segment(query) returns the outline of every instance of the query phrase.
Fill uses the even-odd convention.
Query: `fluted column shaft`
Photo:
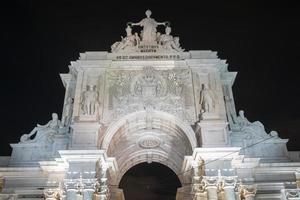
[[[67,195],[66,199],[69,200],[77,200],[77,190],[75,189],[68,189],[67,191]]]
[[[222,189],[224,189],[224,192],[225,200],[236,200],[235,194],[236,196],[234,189],[236,188],[233,186],[226,186]]]
[[[218,190],[217,186],[207,186],[206,188],[208,196],[208,200],[218,200]]]

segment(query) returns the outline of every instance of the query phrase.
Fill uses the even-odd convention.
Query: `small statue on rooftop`
[[[143,27],[142,35],[142,41],[147,43],[151,43],[156,41],[157,26],[162,25],[166,25],[166,22],[156,22],[155,19],[154,19],[150,17],[152,13],[150,10],[147,10],[145,14],[146,14],[146,18],[142,19],[140,22],[136,23],[130,23],[131,26],[139,26]]]
[[[43,125],[36,124],[38,125],[28,134],[23,134],[20,139],[20,142],[23,143],[45,142],[52,142],[52,139],[55,134],[63,134],[63,130],[64,132],[65,130],[62,123],[61,122],[58,118],[58,114],[54,113],[52,115],[52,120],[50,120],[47,124]],[[34,134],[35,136],[32,140],[31,138]]]
[[[136,34],[133,35],[132,32],[132,30],[130,26],[127,26],[126,31],[126,37],[120,37],[123,39],[119,42],[115,42],[111,47],[111,51],[113,52],[117,52],[126,48],[127,47],[132,47],[136,46],[139,42],[140,40],[138,35]]]

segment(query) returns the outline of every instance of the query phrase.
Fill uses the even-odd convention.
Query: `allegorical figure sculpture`
[[[145,14],[146,14],[146,18],[142,19],[140,22],[136,23],[130,23],[131,26],[139,26],[143,27],[142,34],[141,32],[142,40],[142,41],[146,43],[150,43],[156,41],[156,39],[157,29],[156,29],[158,25],[166,25],[166,23],[164,22],[156,22],[155,19],[154,19],[150,17],[152,13],[150,10],[147,10]]]
[[[200,107],[200,113],[208,113],[213,112],[215,106],[213,96],[210,91],[205,84],[202,84],[202,88],[200,92],[200,97],[199,101]]]
[[[94,85],[87,85],[87,87],[86,91],[83,92],[82,96],[81,107],[84,115],[95,115],[97,112],[99,108],[98,96],[98,92],[96,90],[96,86]]]
[[[68,97],[65,105],[64,116],[63,121],[62,119],[64,126],[68,126],[71,122],[72,114],[73,108],[72,110],[73,104],[73,98],[69,97]]]
[[[244,112],[245,111],[241,110],[239,112],[239,116],[237,116],[236,121],[235,123],[241,127],[241,128],[251,125],[251,122],[245,117]]]
[[[158,22],[154,19],[150,17],[152,13],[151,13],[150,9],[146,11],[146,18],[142,19],[139,23],[127,22],[126,33],[126,37],[121,37],[121,41],[115,42],[111,47],[111,53],[122,53],[126,52],[128,53],[135,52],[163,52],[167,51],[174,52],[181,52],[185,50],[180,47],[179,37],[174,37],[170,34],[171,30],[170,23],[168,22]],[[157,31],[157,27],[160,25],[166,26],[164,35]],[[133,27],[138,26],[142,27],[141,33],[135,32],[133,34]]]
[[[53,142],[53,140],[52,140],[55,134],[63,134],[65,129],[64,128],[61,122],[58,118],[58,114],[54,113],[52,115],[52,120],[51,120],[45,125],[41,125],[37,124],[37,128],[36,126],[29,134],[25,134],[21,136],[20,141],[22,143],[26,143],[41,142],[39,143],[48,142]],[[32,140],[31,138],[34,134],[35,136]]]
[[[111,47],[112,52],[117,52],[117,51],[125,49],[127,47],[133,47],[139,44],[140,40],[138,35],[137,34],[137,33],[133,35],[132,32],[132,30],[130,26],[127,26],[126,31],[126,36],[124,39],[122,36],[122,40],[119,42],[115,42]]]
[[[159,37],[159,41],[158,43],[162,45],[163,48],[167,50],[171,50],[174,49],[174,50],[180,52],[184,50],[180,48],[179,39],[179,37],[174,37],[174,39],[172,35],[170,35],[171,31],[171,27],[167,26],[165,29],[165,34],[163,34]],[[176,42],[175,40],[176,38]]]

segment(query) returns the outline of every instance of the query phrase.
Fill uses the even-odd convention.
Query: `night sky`
[[[67,73],[69,62],[77,59],[80,52],[91,51],[109,51],[111,44],[120,40],[120,36],[125,34],[125,26],[128,21],[136,22],[145,17],[145,10],[149,8],[152,12],[152,17],[159,21],[171,21],[172,34],[180,36],[181,46],[187,50],[210,50],[217,51],[220,58],[228,61],[230,71],[238,71],[238,75],[233,88],[237,110],[243,109],[247,118],[251,121],[260,120],[265,126],[267,131],[277,130],[281,138],[290,138],[288,145],[289,150],[300,150],[300,102],[299,65],[300,33],[299,6],[288,2],[274,2],[270,4],[248,1],[184,1],[180,4],[173,1],[110,1],[105,4],[103,0],[93,1],[38,1],[20,0],[1,5],[1,80],[1,128],[0,155],[10,155],[11,150],[9,144],[18,142],[21,135],[30,132],[37,123],[44,124],[50,120],[52,111],[61,115],[64,95],[64,88],[58,73]]]

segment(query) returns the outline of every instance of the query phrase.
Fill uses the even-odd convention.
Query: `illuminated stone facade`
[[[176,200],[198,200],[203,199],[214,200],[267,199],[271,200],[300,199],[299,187],[299,152],[288,152],[286,147],[287,139],[281,139],[275,131],[267,133],[259,121],[249,122],[242,112],[236,113],[232,88],[237,73],[228,71],[226,61],[218,58],[216,52],[208,51],[186,51],[180,46],[179,37],[171,36],[171,28],[169,22],[158,22],[151,18],[151,11],[147,11],[144,19],[137,23],[129,22],[126,28],[126,36],[111,46],[111,52],[102,51],[81,53],[79,59],[71,63],[68,74],[61,74],[62,81],[66,89],[62,119],[58,120],[58,115],[53,112],[51,121],[44,125],[37,125],[30,133],[22,135],[19,143],[11,144],[13,151],[11,157],[2,157],[0,169],[0,199],[42,199],[53,200],[57,199],[78,200],[119,200],[124,199],[123,191],[117,187],[122,177],[131,167],[144,162],[157,162],[167,166],[177,174],[183,186],[177,190]],[[142,33],[133,33],[134,26],[142,26]],[[160,34],[157,30],[157,26],[165,26],[165,32]]]

